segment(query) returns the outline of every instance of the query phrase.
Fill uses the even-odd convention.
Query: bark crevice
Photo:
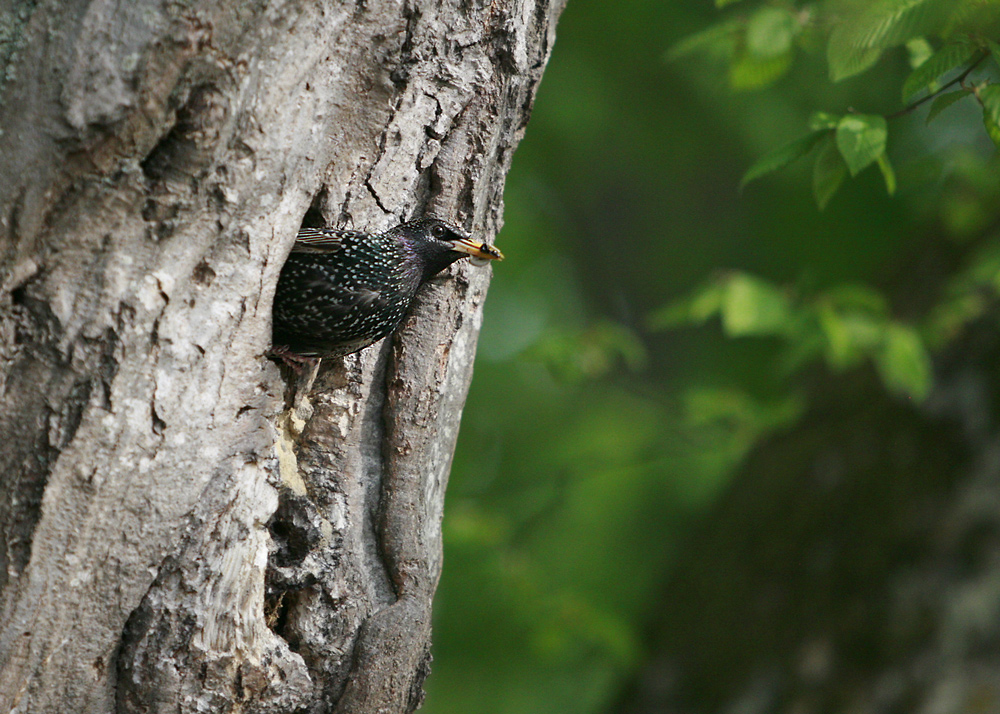
[[[439,576],[443,494],[471,369],[489,272],[459,264],[428,287],[397,337],[323,368],[307,397],[286,404],[286,382],[265,355],[270,346],[270,305],[278,273],[299,226],[330,222],[375,232],[427,210],[492,240],[501,225],[503,181],[552,40],[559,6],[537,0],[507,0],[482,7],[457,0],[433,8],[377,1],[261,4],[203,3],[195,10],[154,0],[123,3],[84,0],[74,4],[18,4],[15,43],[0,50],[6,70],[0,123],[0,435],[9,446],[0,452],[5,481],[0,513],[0,710],[41,712],[404,712],[416,707],[429,665],[430,602]]]

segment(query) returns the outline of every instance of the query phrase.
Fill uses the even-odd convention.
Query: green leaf
[[[666,60],[671,61],[714,47],[722,45],[728,42],[734,44],[736,34],[742,29],[742,25],[734,21],[726,21],[712,25],[701,31],[683,38],[671,47],[666,54]]]
[[[771,58],[784,55],[791,50],[794,37],[800,27],[795,18],[787,9],[771,6],[764,6],[757,10],[749,19],[746,31],[746,48],[749,54],[758,58]]]
[[[791,323],[791,306],[787,296],[780,289],[760,279],[741,273],[733,276],[728,280],[722,305],[722,321],[725,332],[731,337],[751,335],[785,334]]]
[[[753,440],[757,439],[762,433],[784,425],[801,415],[804,406],[803,401],[798,395],[793,394],[773,400],[762,401],[740,388],[695,386],[685,391],[682,396],[686,415],[692,424],[703,425],[717,424],[735,427]]]
[[[649,317],[647,322],[651,330],[662,330],[690,324],[701,324],[721,310],[725,292],[725,286],[716,281],[702,287],[687,298],[675,301],[653,312]]]
[[[897,186],[897,182],[894,170],[886,154],[882,153],[876,160],[885,182],[888,194],[891,196],[895,193]]]
[[[827,52],[830,79],[834,82],[838,82],[855,75],[862,73],[874,65],[879,59],[882,53],[881,48],[865,48],[853,46],[841,40],[836,29],[830,36]]]
[[[991,55],[999,67],[1000,65],[1000,44],[997,43],[991,40],[987,40],[987,45],[989,49]]]
[[[990,83],[978,90],[978,97],[982,104],[985,117],[994,124],[1000,124],[1000,84]]]
[[[695,322],[704,322],[712,316],[720,311],[724,296],[724,287],[716,281],[698,293],[695,294],[689,303],[689,319]]]
[[[752,181],[777,171],[809,153],[823,137],[830,132],[823,130],[819,130],[810,133],[765,155],[756,161],[741,179],[741,189]]]
[[[882,293],[862,285],[842,284],[828,290],[818,302],[816,310],[817,318],[825,340],[827,361],[836,370],[856,365],[863,357],[871,355],[883,345],[885,328],[888,321],[888,305]]]
[[[937,22],[949,11],[954,0],[876,0],[868,5],[865,11],[859,14],[851,29],[854,36],[865,47],[887,48],[903,43],[934,28]]]
[[[818,207],[820,211],[824,210],[830,200],[842,184],[848,173],[848,169],[836,146],[832,132],[824,141],[818,154],[813,173],[813,192]]]
[[[529,350],[529,356],[545,365],[558,378],[573,382],[597,378],[622,365],[636,371],[643,369],[647,361],[646,350],[638,336],[626,327],[607,321],[601,321],[583,329],[556,329],[549,332]]]
[[[932,374],[931,361],[924,344],[916,330],[911,327],[892,322],[886,329],[882,349],[875,354],[875,362],[883,381],[890,390],[910,397],[916,400],[922,400],[929,394],[932,384]]]
[[[952,9],[953,0],[874,0],[865,6],[863,10],[849,15],[832,30],[828,44],[827,53],[831,79],[836,82],[865,71],[877,61],[883,50],[900,44],[934,30],[938,24]]]
[[[729,69],[729,82],[732,89],[745,91],[759,89],[770,85],[786,73],[791,66],[793,57],[790,51],[782,55],[768,58],[759,58],[747,53],[740,53],[731,63]]]
[[[890,312],[888,302],[882,293],[865,285],[850,283],[844,283],[828,289],[824,294],[824,300],[829,304],[842,311],[862,312],[870,314],[883,320],[887,319]]]
[[[1000,85],[991,83],[979,89],[977,95],[983,107],[983,116],[984,124],[988,134],[997,148],[1000,148]]]
[[[915,69],[928,60],[933,55],[934,49],[925,37],[917,37],[907,42],[906,47],[911,68]]]
[[[716,8],[722,8],[740,1],[741,0],[715,0]]]
[[[963,89],[947,93],[940,95],[932,102],[926,121],[928,123],[944,110],[962,98],[972,93],[972,89]]]
[[[826,341],[826,359],[833,369],[843,369],[856,365],[880,343],[884,324],[878,317],[865,312],[840,312],[828,303],[822,303],[818,309],[819,323]]]
[[[984,114],[984,124],[987,132],[997,149],[1000,149],[1000,126]]]
[[[884,116],[853,114],[844,117],[840,120],[836,132],[837,145],[852,175],[856,175],[876,160],[885,151],[887,138],[887,125]]]
[[[967,64],[977,52],[977,48],[972,44],[965,42],[953,42],[945,45],[912,72],[904,83],[902,91],[903,102],[907,101],[916,94],[926,89],[931,89],[935,82],[944,74]]]
[[[816,111],[811,116],[808,123],[809,128],[812,130],[835,129],[840,120],[841,116],[826,112],[820,111]]]

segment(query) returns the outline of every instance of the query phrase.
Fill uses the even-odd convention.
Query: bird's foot
[[[309,356],[301,355],[291,351],[287,346],[281,345],[274,345],[268,355],[278,359],[282,362],[298,375],[302,374],[304,370],[315,368],[322,358]]]

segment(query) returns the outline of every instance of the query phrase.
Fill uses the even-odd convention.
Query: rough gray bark
[[[324,366],[309,396],[294,401],[279,369],[267,359],[273,283],[309,208],[333,224],[376,230],[428,211],[491,239],[500,227],[504,178],[551,47],[561,0],[183,3],[164,0],[14,0],[0,6],[0,365],[0,469],[0,712],[403,712],[417,707],[428,665],[431,598],[440,572],[440,527],[444,489],[473,360],[488,272],[460,264],[427,289],[399,335],[362,353]]]

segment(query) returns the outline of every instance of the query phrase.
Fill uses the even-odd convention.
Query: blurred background
[[[819,6],[797,3],[632,0],[601,3],[569,0],[527,133],[508,178],[501,246],[508,258],[496,268],[445,510],[445,570],[435,602],[434,661],[424,710],[430,714],[866,712],[1000,712],[1000,431],[997,420],[1000,179],[989,130],[996,63],[982,37],[1000,40],[988,16],[945,18],[933,2],[877,0],[894,26],[846,60],[827,55],[829,35],[858,2]],[[971,25],[980,43],[924,81],[924,97],[972,64],[981,95],[959,97],[928,125],[929,102],[888,122],[888,149],[881,172],[876,162],[849,178],[829,131],[809,156],[740,189],[741,176],[764,155],[851,111],[869,119],[902,109],[901,88],[914,68]],[[996,2],[966,3],[998,15]]]

